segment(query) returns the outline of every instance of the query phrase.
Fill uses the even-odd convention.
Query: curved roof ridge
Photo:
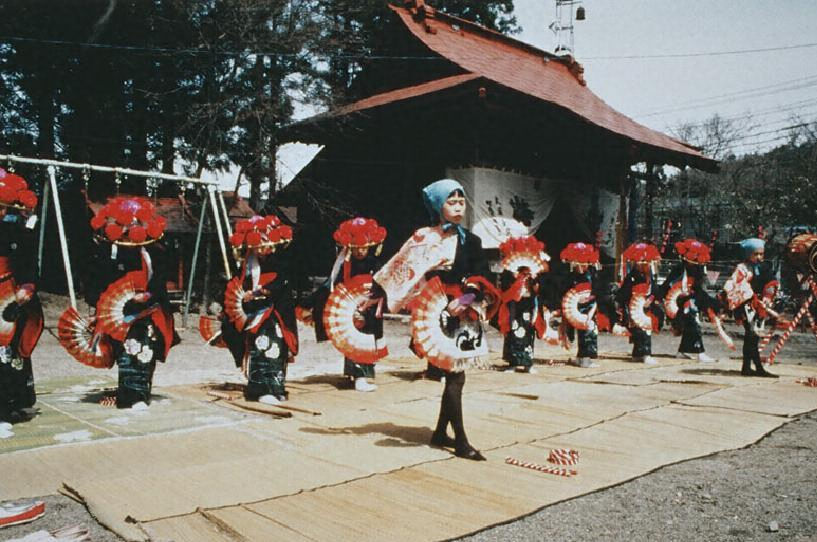
[[[567,57],[551,53],[526,42],[517,39],[469,20],[458,17],[437,9],[425,3],[425,0],[404,0],[405,7],[412,15],[418,21],[428,17],[444,20],[462,27],[466,27],[473,31],[486,34],[498,39],[503,40],[518,47],[554,60],[559,61],[563,61],[568,57],[574,62],[573,57],[569,55]],[[400,7],[390,3],[392,9],[400,9]]]
[[[704,156],[693,146],[639,123],[610,106],[584,84],[583,67],[571,57],[567,58],[555,57],[523,42],[508,37],[477,24],[440,12],[425,4],[425,0],[406,0],[403,6],[389,5],[411,33],[433,52],[457,65],[466,72],[477,74],[489,80],[565,109],[604,129],[637,142],[690,156],[711,166],[717,162]]]

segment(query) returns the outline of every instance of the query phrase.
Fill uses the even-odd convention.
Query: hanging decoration
[[[154,204],[146,199],[138,197],[122,196],[117,196],[100,209],[91,221],[91,226],[98,239],[124,246],[141,246],[150,244],[162,238],[166,227],[166,219],[157,214]]]
[[[36,208],[38,201],[36,194],[28,188],[27,182],[20,176],[0,168],[0,206],[14,208],[22,211],[31,212]]]

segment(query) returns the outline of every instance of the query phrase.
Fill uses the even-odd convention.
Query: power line
[[[760,141],[739,143],[730,150],[739,149],[745,147],[759,147],[766,144],[776,142],[780,142],[780,140],[789,137],[789,134],[785,134],[781,133],[780,135],[762,140]]]
[[[757,98],[773,95],[783,92],[788,92],[817,86],[817,78],[813,81],[766,92],[756,92],[737,97],[726,97],[711,101],[711,102],[672,108],[658,111],[647,114],[637,116],[637,118],[644,118],[663,115],[668,113],[672,113],[697,109],[730,103],[740,99]]]
[[[763,90],[773,89],[786,86],[795,83],[801,83],[806,81],[810,81],[817,78],[817,74],[813,74],[805,77],[783,81],[769,85],[740,90],[722,94],[692,99],[676,103],[675,105],[688,105],[731,97]],[[639,115],[653,114],[655,111],[649,111]]]
[[[761,135],[766,135],[774,133],[785,132],[799,128],[810,126],[811,123],[800,123],[776,129],[757,132],[751,132],[742,136],[733,139],[732,141],[740,141]]]
[[[771,108],[745,112],[737,115],[725,116],[719,116],[719,120],[728,123],[734,121],[745,121],[752,129],[756,129],[773,126],[782,123],[790,123],[806,118],[813,117],[817,118],[817,112],[813,108],[817,106],[817,98],[811,98],[806,100],[795,102],[784,107],[775,106]],[[695,123],[680,123],[673,125],[666,124],[663,130],[668,133],[676,133],[679,128],[699,129],[707,127],[713,119]],[[771,115],[786,115],[778,118],[757,124],[752,123],[757,119],[770,116]]]
[[[197,48],[188,48],[180,49],[106,44],[60,40],[51,40],[21,37],[17,36],[0,36],[0,41],[31,43],[37,43],[49,45],[73,46],[96,49],[119,50],[136,52],[170,54],[181,55],[208,55],[227,56],[231,57],[244,55],[249,56],[263,56],[279,58],[302,58],[310,55],[306,53],[284,53],[277,51],[231,51]],[[411,56],[389,55],[345,54],[338,54],[318,53],[315,58],[325,58],[355,60],[429,60],[438,61],[447,60],[439,56]]]
[[[654,59],[677,58],[688,58],[697,57],[734,55],[759,53],[808,48],[817,47],[817,42],[813,42],[786,46],[751,49],[720,51],[685,53],[646,55],[632,55],[610,56],[586,57],[581,60],[614,60],[637,59]]]
[[[718,116],[721,121],[754,120],[758,118],[795,111],[798,113],[793,116],[809,115],[816,114],[811,109],[817,105],[817,97],[804,100],[783,106],[777,106],[770,108],[766,108],[755,111],[749,111],[740,114],[724,116]],[[789,116],[764,123],[760,126],[766,126],[783,122],[791,122],[792,118],[792,113]],[[681,125],[693,128],[698,128],[706,126],[710,121],[709,120],[695,123],[681,123]],[[674,126],[667,126],[664,131],[673,131]]]
[[[166,54],[183,54],[226,55],[230,56],[243,55],[260,55],[274,57],[298,57],[303,55],[296,53],[288,53],[261,51],[219,51],[210,49],[194,48],[177,49],[169,48],[106,44],[63,40],[52,40],[14,36],[1,36],[0,41],[40,43],[45,44],[78,46],[90,48],[122,50],[144,52],[154,52]],[[587,57],[581,60],[657,59],[666,58],[678,58],[748,54],[817,47],[817,42],[786,46],[738,50],[652,55],[633,55],[611,56]],[[393,60],[441,60],[440,56],[366,55],[332,54],[324,53],[318,55],[323,58]]]
[[[784,117],[757,124],[751,125],[751,129],[764,128],[785,122],[793,122],[805,116],[817,113],[809,112],[805,115],[808,108],[798,107],[796,108],[781,109],[778,111],[773,111],[770,113],[784,113],[792,109],[796,109],[803,112],[803,115],[791,115]],[[739,115],[732,117],[718,117],[723,121],[741,120],[752,121],[759,117],[767,116],[769,113],[765,115],[757,115],[749,114]],[[703,128],[710,123],[706,121],[695,124],[687,124],[683,125],[693,128]],[[817,105],[817,99],[814,99],[815,104],[810,107]]]

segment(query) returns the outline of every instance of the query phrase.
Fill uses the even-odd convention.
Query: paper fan
[[[124,341],[133,318],[126,318],[124,310],[126,305],[136,294],[145,292],[147,285],[146,274],[142,271],[132,271],[110,284],[100,297],[97,306],[97,325],[101,331],[118,341]]]
[[[633,289],[631,299],[629,303],[629,314],[631,322],[637,327],[645,331],[653,330],[653,320],[646,310],[648,302],[648,295],[647,297],[648,287],[646,284],[638,284]]]
[[[435,277],[429,281],[421,292],[412,303],[411,332],[415,350],[434,366],[447,371],[459,369],[463,359],[487,355],[487,345],[484,340],[473,350],[463,350],[458,344],[458,337],[460,333],[456,330],[452,333],[447,333],[443,331],[444,319],[443,312],[447,308],[449,301],[439,277]]]
[[[664,305],[666,314],[668,318],[673,319],[676,317],[679,310],[678,299],[681,295],[687,295],[691,290],[695,280],[687,277],[687,284],[685,289],[684,286],[684,280],[677,280],[668,290],[664,298]]]
[[[13,279],[6,279],[0,283],[0,315],[11,303],[15,302],[15,285]],[[8,322],[0,316],[0,345],[6,346],[10,345],[15,333],[16,327],[16,321]]]
[[[70,355],[82,364],[97,368],[111,368],[114,362],[110,346],[100,335],[96,334],[94,329],[73,307],[69,307],[60,317],[57,324],[58,340]]]
[[[238,330],[243,330],[248,320],[248,316],[243,309],[242,299],[245,291],[238,277],[233,277],[227,284],[225,291],[224,304],[224,310],[227,315],[229,320],[233,323]]]
[[[324,310],[323,321],[327,336],[335,348],[347,357],[358,363],[367,364],[372,364],[388,355],[388,350],[383,339],[375,339],[374,335],[361,332],[355,325],[355,314],[361,304],[370,300],[369,296],[372,284],[372,275],[358,275],[347,284],[337,284],[327,300]]]
[[[557,329],[553,324],[555,317],[554,312],[545,309],[542,316],[544,321],[544,332],[540,338],[544,340],[548,344],[555,346],[558,346],[559,342],[559,338]]]
[[[221,334],[221,320],[217,317],[205,314],[201,314],[199,320],[199,331],[202,338],[210,345],[218,347],[226,347],[226,345]]]
[[[710,320],[714,326],[719,337],[729,349],[734,351],[736,348],[732,339],[725,330],[721,320],[714,311],[711,307],[707,312]]]
[[[564,317],[573,328],[580,330],[587,330],[591,328],[596,309],[595,306],[587,313],[583,313],[579,310],[579,306],[590,302],[593,296],[590,283],[588,282],[583,282],[578,284],[566,292],[562,300],[562,313]]]

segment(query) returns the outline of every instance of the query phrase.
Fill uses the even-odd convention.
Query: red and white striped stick
[[[768,357],[768,364],[773,364],[775,358],[782,348],[801,319],[803,318],[814,298],[814,293],[811,293],[803,304],[798,312],[789,324]]]
[[[758,350],[761,356],[763,352],[770,342],[774,335],[774,333],[770,330],[768,334],[764,336],[760,342],[759,341]]]
[[[762,355],[762,353],[773,337],[773,333],[770,333],[764,337],[759,344],[758,349],[760,354]],[[806,311],[805,315],[808,318],[811,329],[817,340],[817,324],[812,316],[810,311]],[[817,282],[816,282],[809,278],[808,281],[813,293],[813,295],[817,295]]]
[[[571,470],[543,465],[535,463],[522,461],[518,459],[510,457],[506,457],[505,460],[506,463],[550,474],[566,477],[574,476],[578,474],[576,470]]]
[[[545,365],[550,366],[562,366],[567,365],[567,361],[548,359],[545,363]]]
[[[807,316],[808,316],[811,327],[816,339],[817,339],[817,323],[815,323],[814,319],[810,311],[807,311]],[[817,282],[813,278],[809,277],[808,282],[809,280],[809,285],[811,289],[813,296],[817,296]]]
[[[551,463],[562,465],[574,465],[578,463],[579,459],[579,454],[578,450],[571,449],[552,449],[549,454],[548,461]]]

